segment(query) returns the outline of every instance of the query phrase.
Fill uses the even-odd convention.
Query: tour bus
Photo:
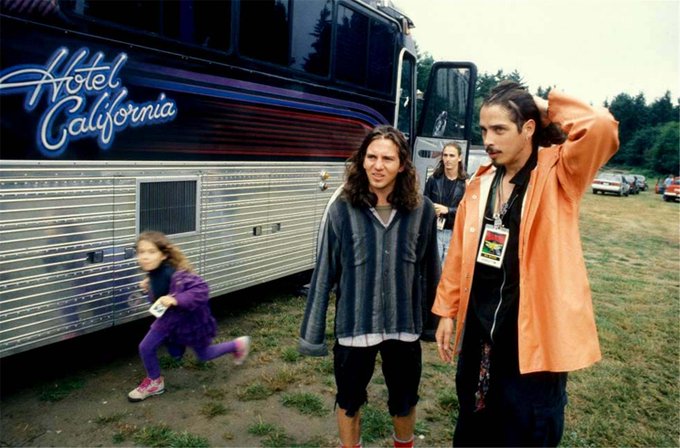
[[[142,277],[135,260],[135,237],[143,230],[162,230],[185,251],[196,270],[210,285],[212,297],[313,269],[318,231],[327,207],[341,188],[346,159],[372,127],[383,123],[397,126],[410,141],[421,184],[433,169],[444,142],[454,140],[469,147],[476,67],[471,63],[436,63],[421,101],[416,86],[416,49],[411,35],[412,21],[386,0],[118,0],[0,0],[0,356],[6,356],[149,316],[147,299],[137,287]]]

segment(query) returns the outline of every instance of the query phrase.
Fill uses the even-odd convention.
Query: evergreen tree
[[[678,148],[680,132],[680,123],[677,121],[671,121],[659,127],[659,131],[653,147],[651,151],[652,155],[650,159],[650,167],[659,173],[670,173],[676,176],[680,174],[680,157]]]

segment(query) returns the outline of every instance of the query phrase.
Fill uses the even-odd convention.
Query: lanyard
[[[505,216],[517,197],[516,189],[513,190],[508,201],[501,203],[502,199],[502,183],[503,175],[499,175],[495,181],[493,187],[493,192],[492,196],[494,212],[493,215],[494,228],[499,229],[504,227],[502,221]],[[500,207],[496,205],[500,203]]]

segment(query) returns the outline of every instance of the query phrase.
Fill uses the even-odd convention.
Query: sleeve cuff
[[[300,337],[298,344],[298,350],[300,354],[311,356],[328,356],[328,349],[325,343],[317,344],[312,344],[301,338]]]

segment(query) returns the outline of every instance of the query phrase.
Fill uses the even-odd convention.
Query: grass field
[[[651,191],[625,198],[587,194],[583,202],[581,217],[581,230],[586,260],[590,278],[598,327],[604,358],[595,367],[570,375],[570,402],[567,413],[567,430],[562,444],[567,446],[678,446],[680,441],[680,207],[674,203],[666,203]]]
[[[603,356],[603,360],[591,368],[571,374],[563,446],[655,446],[680,446],[680,205],[663,202],[660,196],[646,192],[636,196],[621,197],[586,194],[582,204],[581,229],[586,261],[589,272]],[[430,446],[449,446],[457,403],[453,382],[454,366],[443,366],[434,354],[434,347],[426,344],[418,433],[424,435],[423,444]],[[384,409],[384,387],[376,387],[364,416],[364,442],[389,446],[390,424]],[[321,371],[327,376],[322,381],[332,386],[330,362],[300,358],[289,348],[283,355],[296,369],[308,363],[318,365],[315,373],[302,369],[307,382]],[[285,335],[295,330],[301,316],[298,303],[292,316],[283,312],[290,321],[290,328],[280,329]],[[282,335],[268,334],[269,338],[278,340]],[[373,381],[382,383],[379,373]]]
[[[31,364],[19,357],[12,370],[3,362],[3,371],[31,372],[51,362],[44,355],[50,352],[63,365],[65,374],[47,381],[29,383],[29,390],[14,392],[2,390],[0,446],[218,446],[309,447],[338,445],[333,411],[334,391],[332,357],[317,358],[301,357],[295,349],[305,301],[304,297],[282,293],[275,282],[214,305],[220,324],[220,341],[249,333],[253,339],[253,351],[244,366],[234,367],[226,357],[202,365],[189,356],[180,365],[163,358],[163,369],[169,389],[164,395],[133,406],[123,398],[142,374],[135,348],[146,327],[127,327],[130,341],[116,341],[129,347],[94,368],[72,367],[66,358],[66,346],[47,347]],[[659,195],[648,192],[625,198],[587,194],[582,203],[581,230],[604,360],[592,367],[570,374],[566,427],[561,446],[594,447],[680,447],[680,205],[663,202]],[[455,366],[440,363],[433,344],[423,344],[424,365],[418,416],[416,446],[433,447],[450,446],[458,406],[453,382]],[[377,368],[362,417],[364,446],[391,447],[391,423],[386,408],[386,388]],[[327,334],[331,340],[333,309],[328,314]],[[242,301],[250,304],[235,310],[233,301]]]

